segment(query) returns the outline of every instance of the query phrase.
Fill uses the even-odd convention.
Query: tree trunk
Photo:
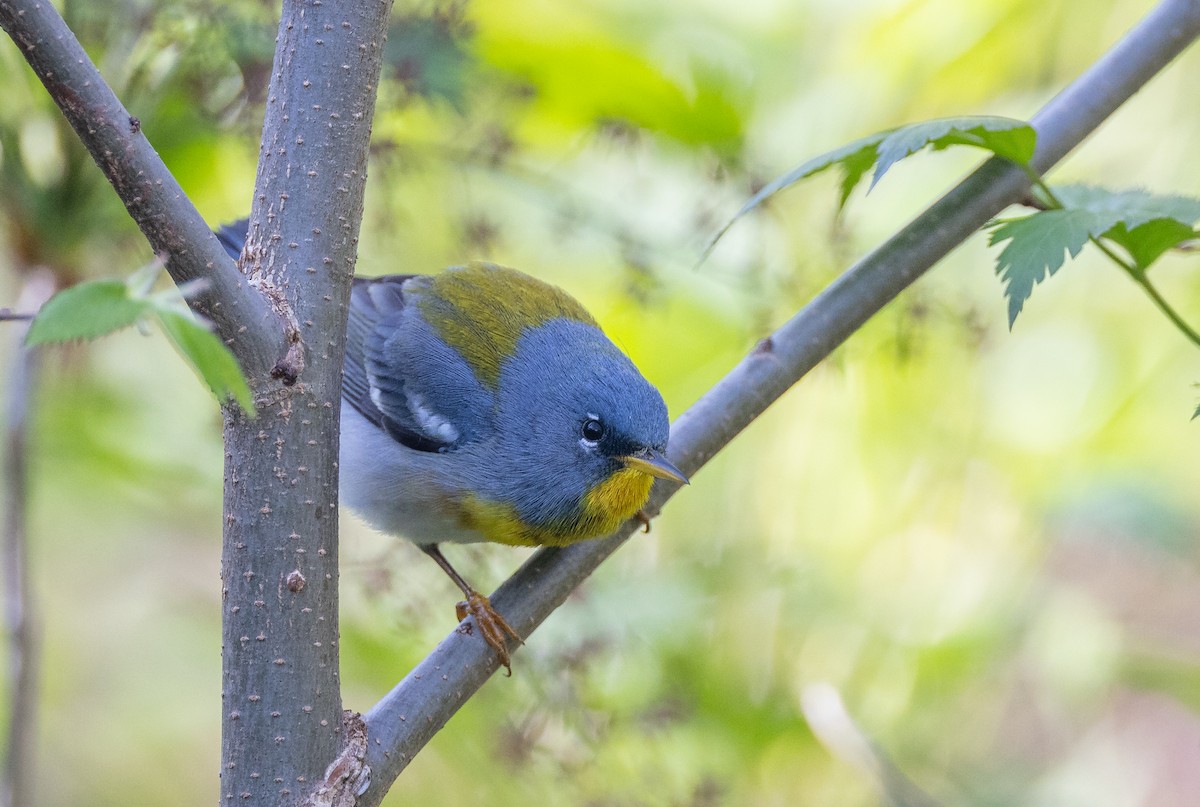
[[[223,687],[222,794],[224,801],[275,804],[297,801],[315,787],[325,787],[324,772],[341,751],[343,728],[338,649],[338,446],[341,374],[348,300],[361,219],[370,133],[390,1],[368,0],[356,3],[295,0],[284,4],[268,98],[250,231],[241,262],[250,279],[284,312],[287,352],[271,371],[281,384],[259,399],[257,420],[227,407],[225,421],[225,520],[223,558]]]

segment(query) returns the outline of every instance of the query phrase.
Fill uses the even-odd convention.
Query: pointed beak
[[[644,449],[633,454],[617,458],[628,467],[642,472],[654,477],[673,481],[683,484],[690,484],[689,479],[661,453],[650,449]]]

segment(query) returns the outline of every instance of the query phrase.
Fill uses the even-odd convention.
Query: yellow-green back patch
[[[515,352],[517,342],[524,330],[536,327],[556,318],[563,318],[596,325],[590,314],[575,300],[560,289],[510,268],[484,263],[472,263],[465,267],[449,269],[433,277],[418,303],[422,315],[444,341],[462,355],[482,383],[494,389],[498,387],[501,363]]]

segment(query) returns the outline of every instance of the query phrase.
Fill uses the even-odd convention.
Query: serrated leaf
[[[943,119],[915,124],[873,134],[812,158],[767,184],[750,198],[710,240],[703,250],[701,260],[704,260],[732,225],[774,195],[799,181],[837,165],[843,170],[838,209],[844,207],[850,195],[871,168],[875,167],[870,187],[875,185],[895,162],[929,145],[941,150],[952,145],[967,145],[988,150],[999,156],[1025,164],[1031,159],[1036,142],[1036,133],[1028,123],[1014,119],[991,116],[972,116]]]
[[[255,412],[252,394],[240,367],[232,354],[221,340],[188,312],[160,306],[155,310],[164,330],[220,401],[226,401],[231,396],[247,414],[254,418]]]
[[[1113,212],[1120,215],[1112,228],[1100,234],[1123,247],[1140,269],[1146,269],[1166,251],[1196,237],[1195,224],[1200,218],[1200,199],[1178,195],[1159,195],[1140,189],[1117,191],[1086,185],[1069,185],[1051,189],[1064,207],[1090,210],[1099,213]]]
[[[1123,247],[1137,268],[1143,271],[1167,250],[1196,237],[1195,222],[1200,219],[1200,199],[1176,195],[1158,195],[1139,189],[1120,191],[1085,185],[1068,185],[1051,188],[1052,197],[1044,192],[1038,196],[1048,204],[1061,204],[1063,208],[1042,211],[1027,217],[1000,222],[992,231],[990,245],[1010,240],[997,258],[996,272],[1005,283],[1010,329],[1035,285],[1062,267],[1066,252],[1074,258],[1089,239],[1106,239]]]
[[[127,284],[119,280],[99,280],[81,283],[61,291],[44,304],[32,322],[26,338],[26,344],[32,346],[42,344],[94,339],[132,325],[149,314],[150,307],[146,300],[133,297]]]
[[[1067,253],[1074,259],[1088,241],[1113,227],[1119,217],[1118,211],[1060,210],[1042,211],[1026,217],[1001,221],[991,232],[989,244],[993,246],[1009,240],[997,259],[996,272],[1005,285],[1004,293],[1008,301],[1009,324],[1011,328],[1036,284],[1057,272],[1063,266]]]
[[[845,206],[851,194],[861,181],[863,177],[878,160],[878,142],[871,148],[860,148],[840,160],[843,173],[838,202],[838,209],[839,213]]]
[[[986,149],[997,155],[1021,164],[1027,164],[1032,157],[1036,143],[1036,133],[1030,125],[1022,121],[996,116],[970,116],[934,120],[902,127],[893,131],[878,145],[878,159],[871,183],[872,189],[895,163],[929,145],[939,151],[953,145],[965,145]]]
[[[844,196],[848,196],[877,158],[879,144],[890,134],[890,130],[861,138],[810,159],[765,186],[741,208],[735,218],[739,217],[769,197],[800,180],[817,174],[835,165],[842,164],[847,174],[843,186],[848,186]]]
[[[1051,187],[1054,193],[1065,208],[1080,208],[1098,211],[1115,211],[1121,213],[1121,217],[1130,229],[1153,219],[1171,218],[1191,226],[1200,220],[1200,199],[1181,195],[1157,194],[1141,189],[1131,189],[1116,191],[1101,187],[1079,184]]]

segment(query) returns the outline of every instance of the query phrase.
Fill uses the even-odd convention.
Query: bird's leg
[[[509,636],[523,644],[521,637],[491,605],[488,598],[474,590],[444,557],[436,544],[420,545],[421,550],[432,558],[463,592],[467,599],[456,604],[456,613],[460,622],[468,616],[472,616],[485,641],[494,651],[500,663],[511,677],[510,655],[507,645]]]

